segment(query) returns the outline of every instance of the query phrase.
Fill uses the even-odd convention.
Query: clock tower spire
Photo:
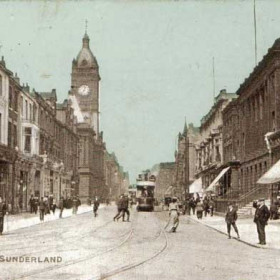
[[[86,22],[85,33],[82,40],[82,47],[76,58],[72,62],[71,85],[71,94],[75,96],[77,100],[82,114],[84,118],[84,122],[88,123],[92,127],[96,133],[97,137],[99,137],[99,80],[100,82],[99,67],[97,61],[90,48],[90,41],[89,37],[87,33],[87,20]]]

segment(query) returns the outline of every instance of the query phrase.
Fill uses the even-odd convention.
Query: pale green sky
[[[84,33],[85,18],[89,21],[88,31],[91,41],[91,48],[99,63],[101,78],[101,125],[109,151],[115,151],[121,164],[129,171],[132,181],[138,172],[162,161],[174,161],[175,137],[183,127],[185,115],[188,122],[193,122],[198,125],[201,118],[211,108],[213,97],[212,57],[215,56],[216,74],[216,92],[225,87],[230,92],[235,92],[254,67],[253,0],[245,1],[19,1],[0,1],[0,55],[4,55],[9,69],[18,73],[22,82],[27,82],[38,91],[46,91],[56,87],[60,101],[66,98],[70,85],[71,62],[81,48],[81,40]],[[265,54],[276,38],[280,37],[280,1],[257,1],[258,51],[259,59]]]

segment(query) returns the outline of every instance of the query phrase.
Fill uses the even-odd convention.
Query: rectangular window
[[[13,128],[13,147],[16,147],[17,145],[17,127],[14,123]]]
[[[13,95],[12,88],[13,87],[9,86],[9,108],[12,108],[13,100]]]
[[[28,153],[32,152],[31,151],[31,141],[32,131],[30,127],[25,127],[24,130],[25,139],[24,146],[24,151]]]
[[[32,121],[33,115],[32,108],[32,104],[29,104],[29,120]]]
[[[18,99],[19,93],[17,90],[14,94],[13,107],[14,111],[16,111],[17,113],[18,109]]]
[[[264,119],[263,118],[263,108],[264,98],[263,94],[260,94],[260,120]]]
[[[3,78],[0,74],[0,96],[2,96],[3,91],[2,86],[3,88]]]
[[[22,118],[24,115],[24,106],[23,97],[22,95],[20,100],[21,114]]]
[[[11,147],[12,147],[12,124],[10,121],[8,124],[8,146]]]
[[[26,99],[25,102],[25,119],[28,120],[28,103]]]
[[[34,104],[33,111],[33,121],[36,122],[36,120],[37,108]]]

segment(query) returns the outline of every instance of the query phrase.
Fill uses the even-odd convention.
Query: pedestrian
[[[45,206],[44,210],[45,208],[45,213],[44,214],[46,215],[50,213],[49,206],[49,200],[48,196],[44,196],[43,200],[45,205]]]
[[[215,203],[214,204],[214,200],[211,198],[209,202],[209,208],[210,216],[213,216]]]
[[[65,202],[63,196],[62,196],[59,201],[59,205],[58,206],[60,210],[59,218],[62,218],[63,210],[64,210]]]
[[[203,213],[203,205],[201,201],[199,199],[196,205],[196,211],[197,217],[198,219],[202,219]]]
[[[169,212],[170,222],[172,223],[171,227],[170,232],[176,232],[176,230],[179,224],[179,206],[177,200],[178,199],[174,197],[173,196],[172,201],[169,205]]]
[[[273,220],[274,220],[278,219],[278,206],[277,202],[274,202],[270,207],[270,219]]]
[[[207,214],[208,212],[209,214],[209,205],[208,198],[204,198],[203,203],[203,208],[205,216],[206,218]]]
[[[37,214],[39,202],[39,199],[36,195],[34,198],[34,212],[36,216]]]
[[[0,235],[2,235],[4,226],[4,217],[6,213],[7,209],[7,207],[5,203],[3,201],[1,195],[0,198]]]
[[[56,203],[56,199],[54,198],[53,197],[52,211],[54,216],[56,208],[57,207]]]
[[[99,204],[100,204],[98,199],[96,196],[93,203],[93,207],[94,217],[97,217],[97,210],[98,212]]]
[[[130,215],[130,211],[128,210],[129,204],[129,200],[128,195],[124,195],[124,197],[122,203],[122,208],[121,206],[122,210],[121,209],[122,213],[122,220],[124,223],[125,219],[125,214],[127,214],[127,220],[125,221],[129,222]]]
[[[77,213],[80,205],[81,207],[81,199],[80,201],[79,196],[77,196]]]
[[[256,223],[259,241],[258,245],[259,244],[262,245],[266,245],[266,238],[265,231],[265,227],[270,216],[270,213],[267,206],[265,204],[265,200],[263,199],[259,199],[257,204],[256,206],[256,202],[254,205],[256,208],[254,219],[255,224]]]
[[[72,210],[72,214],[75,214],[73,215],[77,214],[78,202],[77,198],[75,195],[72,200],[72,205],[73,209]]]
[[[40,219],[40,221],[44,221],[44,217],[46,209],[46,204],[43,197],[41,197],[41,201],[40,199],[39,203]]]
[[[237,226],[236,225],[236,221],[238,217],[237,213],[237,209],[233,207],[233,205],[234,204],[230,203],[228,205],[227,213],[226,211],[225,219],[227,226],[228,238],[231,239],[231,233],[230,235],[231,230],[231,226],[233,227],[237,235],[238,240],[240,238]]]
[[[48,202],[49,211],[52,211],[53,209],[53,198],[54,200],[52,193],[49,197]]]
[[[119,198],[119,199],[117,203],[117,211],[118,211],[116,215],[114,216],[113,220],[115,221],[117,218],[117,222],[120,217],[121,217],[122,213],[123,196],[122,194]]]
[[[34,206],[35,200],[33,194],[32,194],[29,200],[29,203],[28,203],[30,207],[30,213],[33,214],[31,213],[36,212],[34,210]]]
[[[195,199],[194,198],[193,196],[190,200],[190,207],[192,211],[193,215],[195,215],[196,203]]]

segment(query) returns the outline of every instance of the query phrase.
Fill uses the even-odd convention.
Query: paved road
[[[87,213],[69,218],[46,223],[15,231],[1,237],[0,254],[6,258],[13,257],[20,257],[26,262],[3,262],[0,256],[0,279],[26,279],[30,280],[49,279],[91,279],[112,279],[127,280],[136,279],[142,280],[149,279],[153,280],[162,279],[222,280],[229,279],[239,280],[262,279],[278,279],[280,264],[280,256],[279,251],[258,249],[249,246],[235,240],[229,240],[223,235],[183,217],[177,233],[167,233],[162,230],[166,220],[166,212],[142,213],[133,212],[131,223],[112,222],[115,207],[101,209],[98,217],[94,218],[92,213]],[[51,257],[59,257],[56,263],[37,263],[40,257],[40,261],[51,260]]]

